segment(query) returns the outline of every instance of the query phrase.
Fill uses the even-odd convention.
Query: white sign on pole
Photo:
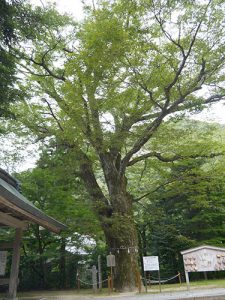
[[[144,271],[159,271],[159,263],[158,256],[144,256],[143,259]]]
[[[115,267],[116,263],[115,262],[115,255],[110,254],[110,255],[107,256],[107,267]]]
[[[0,273],[1,277],[2,275],[6,275],[5,274],[7,259],[7,251],[0,251]]]

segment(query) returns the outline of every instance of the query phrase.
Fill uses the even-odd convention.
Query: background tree
[[[17,61],[15,56],[12,52],[12,47],[19,44],[23,41],[21,33],[25,33],[26,27],[31,21],[33,19],[34,15],[27,13],[23,3],[26,1],[20,0],[1,0],[0,3],[0,91],[0,117],[3,118],[8,117],[12,117],[12,113],[8,107],[10,103],[20,100],[23,96],[23,94],[20,90],[16,82],[20,77],[17,70],[16,65]]]
[[[49,156],[49,151],[47,156],[43,155],[36,168],[30,171],[26,171],[15,175],[21,182],[22,193],[39,208],[46,213],[60,221],[67,224],[68,229],[59,236],[50,233],[46,230],[37,225],[30,225],[28,229],[24,234],[23,253],[21,261],[21,266],[22,278],[19,286],[24,289],[55,288],[70,288],[75,286],[78,263],[82,258],[81,252],[86,252],[86,259],[90,258],[88,251],[91,245],[85,245],[85,241],[91,240],[95,242],[96,248],[98,243],[102,238],[102,233],[98,221],[89,207],[90,200],[88,194],[84,192],[84,187],[80,182],[79,178],[71,180],[67,175],[67,171],[62,164],[58,156],[56,161],[55,157]]]
[[[18,3],[20,2],[14,1],[11,3],[5,0],[1,0],[0,5],[0,91],[1,89],[0,100],[1,105],[0,108],[0,116],[5,115],[7,110],[6,109],[8,102],[12,100],[15,96],[12,91],[15,80],[15,62],[14,58],[10,54],[9,49],[11,44],[16,41],[15,29],[13,19],[16,16]]]
[[[130,171],[129,179],[132,183],[132,193],[137,196],[137,203],[135,206],[135,217],[138,228],[140,239],[140,255],[159,255],[160,259],[162,276],[167,277],[171,277],[176,274],[177,270],[183,270],[183,262],[179,251],[204,244],[219,246],[224,246],[224,224],[225,220],[224,215],[224,173],[223,166],[224,160],[223,156],[208,158],[201,156],[191,158],[190,153],[202,153],[204,148],[208,149],[209,153],[212,153],[212,148],[223,150],[224,130],[223,126],[215,125],[190,120],[165,125],[160,128],[157,133],[157,139],[149,146],[157,151],[167,146],[167,151],[175,152],[180,155],[180,159],[171,163],[154,160],[149,163],[149,157],[146,162],[134,167]],[[166,140],[167,138],[170,142],[169,146]],[[183,135],[183,139],[178,138]]]
[[[122,0],[120,1],[99,1],[99,5],[93,10],[89,10],[89,14],[83,23],[79,26],[65,17],[60,17],[54,10],[42,11],[38,8],[38,12],[42,17],[38,33],[31,33],[29,47],[22,45],[14,51],[20,61],[20,71],[26,75],[26,84],[21,81],[20,88],[28,93],[26,101],[14,107],[13,112],[23,125],[22,132],[27,128],[40,139],[47,141],[54,140],[55,149],[61,148],[67,161],[73,161],[74,170],[70,176],[79,176],[83,181],[92,200],[92,207],[98,218],[110,250],[115,252],[117,263],[115,278],[115,285],[118,290],[133,290],[135,285],[135,270],[137,270],[137,254],[138,240],[133,215],[133,198],[128,189],[127,169],[147,158],[154,157],[161,161],[172,162],[181,157],[164,149],[159,153],[146,146],[149,140],[154,141],[158,129],[163,124],[164,120],[175,113],[197,108],[201,109],[204,105],[224,99],[223,83],[224,79],[224,44],[221,38],[224,34],[223,19],[224,4],[217,1],[198,2],[188,1],[132,1]],[[104,177],[104,184],[99,184],[98,175]],[[116,251],[124,246],[127,251]]]

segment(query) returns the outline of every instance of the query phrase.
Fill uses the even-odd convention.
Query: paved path
[[[120,296],[106,297],[100,297],[90,298],[88,299],[111,300],[109,299],[116,300],[129,300],[127,299],[134,300],[180,300],[189,299],[189,300],[193,299],[197,300],[210,299],[223,299],[225,300],[225,288],[221,288],[221,289],[200,290],[196,290],[188,292],[186,291],[180,292],[176,292],[156,294],[145,294],[137,295],[139,294],[134,295],[134,294]]]
[[[89,299],[96,300],[186,300],[184,299],[193,300],[225,300],[225,288],[217,288],[213,289],[208,289],[194,290],[189,292],[185,291],[173,292],[167,292],[159,294],[149,294],[151,293],[146,294],[128,293],[117,295],[106,296],[102,296],[96,295],[97,296],[85,295],[60,295],[54,296],[40,297],[39,300],[91,300]],[[21,298],[25,300],[27,298]]]

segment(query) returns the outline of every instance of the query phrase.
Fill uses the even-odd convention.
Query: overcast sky
[[[48,3],[56,3],[57,7],[60,12],[65,12],[70,14],[74,16],[77,20],[81,20],[83,16],[82,9],[82,1],[80,0],[49,0],[51,1],[43,0],[30,0],[31,3],[42,6],[43,4],[45,5]]]

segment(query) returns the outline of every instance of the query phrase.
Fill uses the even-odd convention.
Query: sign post
[[[108,256],[107,254],[107,267],[110,267],[111,281],[111,290],[113,293],[113,267],[117,266],[116,265],[115,260],[115,255],[112,255],[111,252]]]
[[[147,284],[146,271],[144,271],[144,276],[145,286],[146,294],[147,292]]]
[[[159,268],[158,272],[159,286],[160,294],[161,292],[161,279],[160,274],[160,270]]]
[[[143,259],[144,270],[145,276],[145,280],[146,278],[146,271],[158,271],[159,285],[160,293],[161,291],[161,283],[160,274],[159,263],[158,256],[144,256]],[[146,284],[146,293],[147,291],[147,282]]]
[[[190,290],[190,286],[189,275],[190,272],[203,272],[205,273],[209,271],[225,271],[225,248],[222,248],[208,245],[205,245],[201,246],[182,251],[180,252],[183,256],[184,267],[185,273],[186,282],[188,291]]]

